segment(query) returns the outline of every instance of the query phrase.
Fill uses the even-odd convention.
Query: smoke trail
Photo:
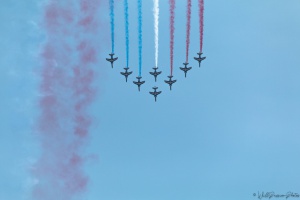
[[[200,51],[202,54],[203,40],[203,36],[204,22],[203,17],[204,19],[204,0],[198,0],[199,12],[199,25],[200,41]]]
[[[125,29],[126,45],[126,67],[128,67],[129,63],[129,27],[128,12],[128,0],[124,0],[124,5],[125,21]]]
[[[142,0],[138,0],[138,32],[139,48],[139,76],[141,76],[142,70]]]
[[[155,67],[158,67],[158,55],[159,37],[158,32],[159,34],[159,0],[154,0],[154,6],[153,10],[154,20],[155,39]]]
[[[114,41],[115,43],[114,38],[114,25],[115,27],[114,22],[114,0],[109,0],[110,13],[110,17],[111,33],[111,41],[112,49],[112,53],[114,53]]]
[[[191,23],[190,25],[191,21],[191,0],[187,0],[187,17],[186,32],[186,62],[188,63],[189,50],[190,40],[190,31]]]
[[[96,64],[98,52],[96,51],[95,40],[98,36],[97,28],[99,24],[96,17],[99,12],[100,4],[101,0],[81,0],[75,1],[69,0],[67,1],[51,1],[45,6],[44,24],[47,40],[43,48],[41,55],[41,83],[40,90],[41,94],[40,105],[41,112],[39,118],[37,131],[41,147],[41,155],[37,162],[33,168],[32,172],[37,182],[33,188],[32,195],[33,199],[38,200],[73,200],[79,196],[84,192],[88,182],[88,178],[83,172],[83,167],[85,160],[81,152],[88,136],[91,119],[86,110],[94,98],[95,92],[91,87],[94,77],[94,72],[91,66]]]
[[[175,0],[169,0],[170,8],[170,72],[172,77],[173,71],[173,58],[174,42],[174,29],[175,31],[174,25],[175,15],[174,10],[175,12]]]

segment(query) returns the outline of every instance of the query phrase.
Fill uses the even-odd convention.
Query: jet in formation
[[[196,53],[200,56],[199,57],[194,57],[194,58],[197,62],[198,60],[199,66],[200,68],[201,62],[202,61],[205,59],[207,58],[205,57],[201,57],[201,55],[204,53],[199,52],[201,53]]]
[[[169,80],[165,80],[165,83],[169,84],[170,88],[171,91],[172,88],[172,84],[176,82],[178,80],[172,80],[172,77],[174,76],[170,75],[172,76],[168,76]]]
[[[150,94],[154,96],[155,100],[156,103],[157,96],[162,92],[160,91],[155,91],[159,88],[157,87],[153,87],[154,91],[153,92],[149,92]]]
[[[124,75],[127,83],[127,79],[130,74],[132,74],[132,70],[131,72],[128,72],[129,67],[124,68],[125,70],[125,72],[120,72],[121,75],[122,73],[123,77]]]
[[[143,78],[139,76],[135,78],[139,79],[137,80],[139,81],[134,81],[132,82],[138,86],[138,90],[140,91],[140,86],[146,82],[144,81],[140,81],[141,78]]]
[[[187,65],[190,63],[185,62],[187,63],[182,63],[186,66],[185,67],[180,67],[181,70],[184,71],[185,75],[185,78],[187,73],[191,68],[192,70],[192,67],[187,67]]]
[[[158,72],[157,71],[158,67],[154,67],[153,70],[154,68],[154,72],[148,72],[155,77],[155,83],[157,80],[157,76],[162,73],[160,72],[162,71]]]
[[[113,63],[119,58],[117,57],[114,58],[113,55],[114,57],[114,53],[112,53],[108,55],[110,55],[110,58],[106,58],[107,61],[111,63],[112,69],[113,67]]]

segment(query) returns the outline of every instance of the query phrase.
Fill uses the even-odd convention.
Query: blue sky
[[[95,69],[99,75],[99,79],[94,83],[98,89],[98,95],[90,109],[94,118],[94,122],[86,152],[98,155],[98,160],[87,164],[85,170],[90,178],[90,184],[83,199],[92,200],[100,199],[111,200],[152,200],[245,199],[257,199],[251,195],[258,191],[273,191],[277,193],[299,192],[299,171],[300,96],[299,90],[300,82],[299,56],[300,48],[300,22],[300,1],[258,0],[247,1],[233,0],[205,1],[204,53],[207,57],[199,70],[197,62],[191,59],[199,50],[198,22],[197,15],[197,1],[193,0],[190,57],[190,64],[193,68],[185,80],[183,72],[179,70],[185,58],[185,18],[186,6],[185,1],[177,1],[175,23],[174,76],[177,80],[171,92],[163,81],[169,73],[169,14],[167,1],[160,1],[160,28],[159,67],[164,73],[158,77],[158,83],[154,84],[153,79],[148,73],[154,65],[154,38],[152,8],[152,0],[143,1],[143,77],[146,81],[139,93],[133,82],[138,71],[137,2],[129,0],[130,34],[130,67],[134,72],[127,83],[119,73],[125,65],[125,41],[123,7],[122,1],[116,6],[115,15],[116,27],[115,52],[119,58],[113,70],[106,61],[101,61]],[[0,82],[2,86],[0,102],[2,106],[0,132],[0,199],[10,200],[27,199],[33,181],[28,170],[39,154],[39,147],[32,130],[34,126],[38,111],[37,107],[39,78],[34,74],[37,67],[37,51],[44,39],[37,25],[40,19],[42,1],[29,0],[24,3],[12,0],[2,3],[0,10],[0,43],[1,65]],[[156,84],[162,92],[156,104],[148,92]],[[107,49],[100,54],[103,60],[110,51],[110,43],[103,41]]]

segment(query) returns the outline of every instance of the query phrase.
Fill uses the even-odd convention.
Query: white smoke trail
[[[155,39],[155,67],[158,67],[158,48],[159,42],[158,44],[159,39],[158,35],[159,31],[158,32],[159,26],[159,0],[153,0],[154,4],[153,12],[154,18],[154,23]]]

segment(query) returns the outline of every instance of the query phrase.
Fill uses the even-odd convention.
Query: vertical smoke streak
[[[111,41],[112,49],[112,53],[114,53],[114,29],[115,24],[114,23],[114,0],[109,0],[110,13],[110,17],[111,33]]]
[[[199,25],[200,41],[200,53],[202,53],[203,41],[203,37],[204,21],[204,0],[198,0],[199,12]]]
[[[139,50],[139,76],[141,76],[142,70],[142,0],[138,0],[138,34]]]
[[[174,43],[174,32],[175,28],[174,27],[175,14],[174,10],[175,12],[175,0],[169,0],[170,8],[170,73],[172,77],[173,71],[173,59]]]
[[[81,152],[88,136],[91,119],[86,110],[94,98],[95,92],[91,87],[94,77],[94,72],[91,66],[96,64],[98,54],[93,37],[98,38],[97,29],[99,23],[95,17],[99,10],[101,0],[68,0],[64,1],[51,1],[45,6],[44,24],[47,40],[43,48],[41,55],[41,83],[40,90],[41,94],[40,105],[41,112],[38,123],[38,136],[41,147],[41,155],[37,162],[33,168],[32,172],[37,182],[33,189],[32,194],[33,200],[73,200],[79,196],[84,192],[88,182],[88,177],[84,174],[83,169],[85,159]]]
[[[159,39],[159,0],[153,0],[154,6],[153,11],[154,19],[154,23],[155,39],[155,67],[158,67],[158,55]]]
[[[129,18],[128,14],[129,16],[128,11],[128,0],[124,0],[124,6],[125,22],[125,31],[126,47],[126,67],[128,67],[129,63],[129,23],[128,16]]]
[[[187,15],[186,30],[186,63],[188,63],[189,50],[190,40],[190,31],[191,23],[190,25],[191,21],[191,0],[187,0]]]

